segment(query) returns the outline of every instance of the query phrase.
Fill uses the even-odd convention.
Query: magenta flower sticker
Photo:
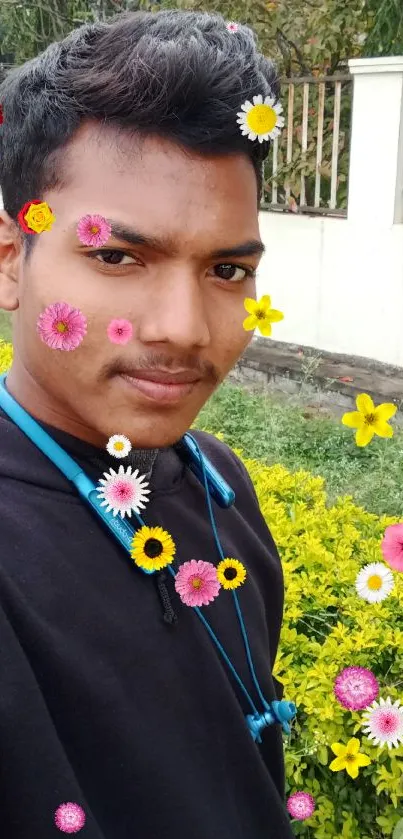
[[[82,341],[87,331],[87,322],[85,316],[77,309],[64,302],[49,305],[40,315],[37,324],[37,330],[43,342],[52,349],[70,351],[76,349]]]
[[[55,813],[55,823],[57,828],[64,833],[71,834],[77,833],[84,827],[86,819],[85,813],[81,806],[75,803],[70,802],[59,805]]]
[[[127,319],[113,319],[110,323],[107,329],[108,338],[113,343],[122,345],[126,344],[131,340],[133,331],[132,324]]]
[[[207,605],[216,598],[221,587],[217,575],[217,568],[211,563],[201,561],[197,561],[193,559],[181,565],[176,575],[175,582],[175,588],[184,604],[193,607]]]
[[[388,526],[385,531],[381,546],[383,557],[390,567],[396,571],[403,572],[403,523],[399,523]]]
[[[227,30],[233,33],[237,32],[239,27],[237,23],[232,21],[230,21],[226,23],[226,26]]]
[[[334,693],[339,703],[345,708],[352,711],[362,710],[370,705],[377,698],[379,691],[379,685],[372,671],[362,667],[354,666],[346,668],[340,672],[335,681],[334,686]]]
[[[96,214],[89,214],[80,219],[77,228],[77,235],[82,244],[93,247],[99,247],[105,244],[111,236],[111,226],[103,216]]]
[[[315,800],[310,794],[300,791],[298,791],[290,796],[287,801],[287,809],[292,817],[298,820],[303,821],[311,817],[315,809]]]

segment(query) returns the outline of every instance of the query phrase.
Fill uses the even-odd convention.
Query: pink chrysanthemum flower
[[[374,741],[374,745],[378,745],[382,746],[386,744],[388,748],[399,747],[399,741],[403,744],[403,708],[400,707],[400,700],[396,700],[393,704],[388,696],[386,701],[381,698],[379,703],[375,701],[369,710],[362,716],[366,727],[362,726],[367,738]]]
[[[398,523],[389,526],[386,528],[381,546],[383,556],[388,565],[396,571],[403,572],[403,523]]]
[[[211,563],[192,559],[182,564],[177,572],[175,580],[175,587],[183,603],[191,607],[207,605],[216,598],[221,587],[217,575],[217,568]]]
[[[290,795],[287,801],[287,810],[293,818],[303,821],[311,817],[316,807],[315,799],[310,794],[300,791]]]
[[[334,692],[337,699],[342,706],[347,709],[352,711],[361,710],[369,706],[376,698],[379,692],[379,685],[373,673],[364,667],[352,666],[346,668],[340,672],[335,681],[334,686]]]
[[[77,235],[82,244],[93,247],[100,247],[106,243],[110,237],[111,233],[111,226],[103,216],[96,214],[89,214],[80,219],[77,228]]]
[[[127,319],[113,319],[110,323],[107,329],[108,338],[112,343],[124,345],[130,341],[132,337],[132,330],[133,332],[132,324]]]
[[[37,330],[43,342],[53,349],[69,351],[76,349],[82,341],[87,331],[87,321],[84,315],[77,309],[64,302],[58,302],[49,306],[40,314],[37,324]]]
[[[237,23],[232,21],[228,21],[226,25],[227,30],[231,32],[237,32],[239,27]]]
[[[55,822],[56,826],[59,830],[68,834],[78,833],[85,826],[86,817],[83,808],[75,803],[69,802],[60,805],[55,813]]]
[[[138,476],[139,470],[136,469],[132,474],[132,468],[130,465],[126,470],[122,464],[117,473],[111,468],[109,473],[104,472],[104,479],[100,479],[98,490],[98,497],[103,499],[101,505],[106,507],[106,512],[113,512],[114,516],[120,515],[123,519],[126,514],[130,519],[133,511],[140,515],[140,508],[145,509],[145,502],[150,500],[146,497],[151,491],[145,488],[148,487],[148,482],[144,482],[145,476]]]

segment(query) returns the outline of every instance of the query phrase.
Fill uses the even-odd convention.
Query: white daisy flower
[[[367,565],[360,571],[356,579],[355,585],[358,595],[365,600],[371,603],[379,602],[387,598],[391,592],[394,586],[394,581],[392,573],[382,562],[376,562]]]
[[[253,141],[257,139],[261,143],[270,139],[274,139],[279,136],[284,125],[284,117],[281,115],[283,111],[283,106],[273,97],[267,95],[264,99],[260,94],[253,97],[253,103],[247,100],[241,107],[242,111],[237,113],[237,122],[240,126],[242,134]]]
[[[148,482],[144,482],[145,475],[138,477],[138,472],[137,468],[132,474],[132,467],[130,466],[126,469],[121,465],[117,473],[111,468],[109,473],[104,472],[104,479],[100,479],[98,490],[98,497],[103,499],[101,506],[106,506],[107,512],[112,511],[114,516],[119,514],[123,519],[126,514],[130,518],[133,511],[140,515],[140,508],[145,509],[145,502],[150,500],[146,497],[150,492],[147,488]]]
[[[394,747],[398,748],[403,741],[403,708],[400,707],[400,700],[396,700],[393,704],[388,696],[386,701],[381,697],[379,704],[376,700],[370,705],[363,716],[364,723],[363,730],[368,738],[374,741],[374,745],[386,745],[390,748]]]
[[[132,446],[130,440],[126,436],[117,434],[110,437],[106,447],[109,454],[119,459],[127,457],[131,450]]]

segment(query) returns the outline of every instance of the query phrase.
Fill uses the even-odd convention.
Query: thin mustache
[[[163,370],[167,372],[177,371],[178,369],[190,372],[198,377],[214,383],[218,382],[220,377],[214,366],[208,363],[202,366],[192,363],[188,364],[185,362],[180,363],[160,357],[156,360],[155,356],[153,359],[141,359],[130,362],[126,360],[117,361],[107,367],[107,376],[119,374],[131,375],[135,371],[140,371],[144,370],[151,371],[158,371]]]

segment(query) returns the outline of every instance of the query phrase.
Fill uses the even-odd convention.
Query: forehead
[[[73,218],[92,212],[124,219],[132,223],[141,222],[141,228],[154,234],[163,233],[174,239],[180,237],[182,242],[207,239],[210,248],[223,246],[223,234],[233,241],[258,238],[258,200],[256,174],[251,163],[244,155],[211,156],[207,157],[182,149],[169,141],[154,137],[132,137],[111,127],[99,129],[99,125],[85,123],[66,147],[63,164],[67,177],[62,193],[63,216]]]

